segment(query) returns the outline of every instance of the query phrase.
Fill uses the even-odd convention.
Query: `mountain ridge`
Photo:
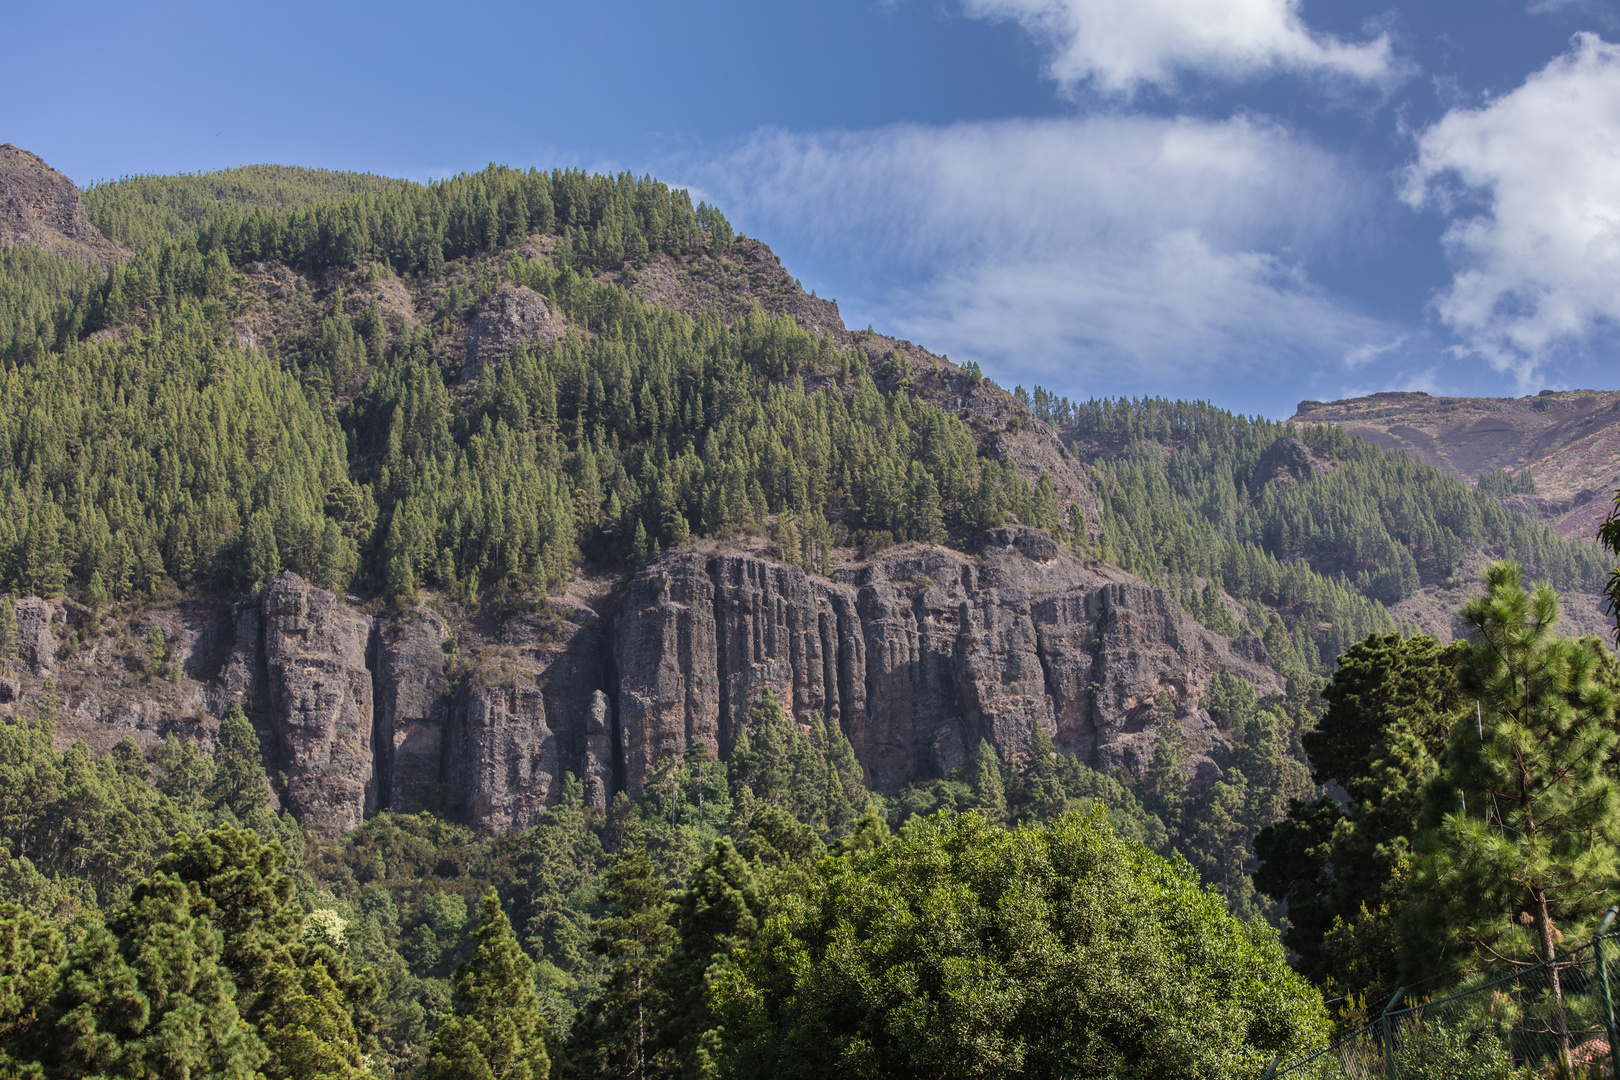
[[[1615,490],[1620,487],[1620,391],[1568,390],[1515,398],[1436,397],[1420,392],[1387,392],[1334,402],[1302,401],[1292,420],[1297,423],[1330,423],[1388,449],[1401,451],[1476,485],[1496,469],[1530,490],[1514,491],[1510,482],[1502,494],[1505,502],[1548,523],[1561,535],[1591,543],[1613,505]]]

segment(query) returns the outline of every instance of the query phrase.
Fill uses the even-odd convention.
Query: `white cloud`
[[[1407,341],[1408,335],[1402,334],[1392,340],[1381,344],[1371,343],[1362,343],[1348,350],[1343,358],[1345,366],[1352,369],[1360,368],[1373,361],[1390,354],[1401,348]]]
[[[1132,117],[968,123],[947,127],[898,126],[855,134],[763,133],[722,159],[687,171],[746,228],[791,251],[793,270],[810,263],[862,291],[864,305],[843,305],[853,321],[873,320],[957,359],[974,358],[993,366],[1001,378],[1040,379],[1066,393],[1140,387],[1144,377],[1209,387],[1238,373],[1333,361],[1367,340],[1388,340],[1393,334],[1312,285],[1300,269],[1300,259],[1332,252],[1342,236],[1365,222],[1368,184],[1331,155],[1277,127],[1245,118],[1219,123]]]
[[[1364,43],[1348,43],[1309,30],[1299,15],[1300,0],[964,0],[969,16],[1016,21],[1050,49],[1049,74],[1068,89],[1086,82],[1105,92],[1129,95],[1145,85],[1171,90],[1182,72],[1195,72],[1236,80],[1281,70],[1384,85],[1403,75],[1406,68],[1395,59],[1387,33]]]
[[[1418,137],[1418,158],[1405,176],[1403,195],[1412,206],[1434,206],[1454,219],[1444,235],[1455,269],[1453,281],[1434,301],[1438,315],[1462,337],[1467,349],[1487,359],[1496,370],[1516,373],[1522,389],[1531,389],[1539,371],[1557,352],[1578,349],[1597,332],[1611,330],[1620,316],[1620,48],[1581,33],[1571,48],[1512,92],[1480,108],[1454,110]]]

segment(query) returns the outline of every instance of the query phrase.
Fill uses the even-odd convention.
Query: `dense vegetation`
[[[1161,584],[1211,630],[1260,636],[1287,689],[1263,698],[1244,680],[1220,675],[1201,701],[1234,749],[1228,769],[1207,787],[1190,782],[1171,700],[1156,702],[1158,738],[1146,776],[1104,776],[1035,735],[1029,760],[1013,767],[985,744],[951,776],[883,798],[870,793],[837,725],[794,726],[767,697],[724,763],[701,752],[660,764],[642,795],[593,811],[577,783],[527,832],[486,838],[433,814],[381,813],[339,840],[316,840],[270,808],[253,726],[232,714],[211,757],[171,738],[150,758],[127,740],[105,756],[54,748],[55,696],[1,733],[0,997],[1,1070],[49,1075],[508,1076],[924,1075],[1245,1076],[1322,1036],[1320,1000],[1284,967],[1271,921],[1346,1022],[1395,979],[1436,979],[1435,942],[1470,973],[1489,970],[1489,955],[1544,955],[1553,927],[1589,923],[1620,829],[1570,806],[1613,802],[1613,659],[1594,644],[1555,639],[1546,606],[1500,568],[1468,615],[1480,642],[1513,642],[1519,653],[1400,637],[1387,608],[1425,586],[1455,584],[1483,550],[1569,589],[1598,586],[1605,561],[1502,506],[1524,483],[1494,474],[1476,490],[1328,428],[1297,429],[1196,404],[1021,397],[1092,465],[1101,531],[888,368],[757,310],[731,324],[640,303],[623,287],[653,258],[735,258],[725,217],[650,179],[492,168],[433,185],[275,167],[105,183],[86,194],[92,220],[135,254],[106,272],[21,247],[0,250],[0,592],[71,593],[92,607],[184,590],[251,591],[282,569],[386,601],[431,587],[473,605],[534,605],[585,560],[629,564],[699,536],[768,528],[783,558],[825,572],[835,547],[917,540],[965,545],[982,528],[1019,520]],[[568,332],[464,383],[463,324],[503,282],[530,287],[567,318]],[[1480,874],[1518,817],[1551,808],[1608,847],[1578,866],[1563,849],[1512,854],[1519,876]],[[1523,897],[1529,932],[1468,933]],[[1510,760],[1560,779],[1515,789]],[[1544,677],[1533,702],[1512,699],[1527,670]]]
[[[817,1053],[861,1058],[860,1075],[999,1076],[1064,1064],[1067,1075],[1125,1077],[1144,1067],[1187,1076],[1245,1076],[1281,1050],[1298,1051],[1323,1035],[1323,1010],[1308,986],[1290,972],[1266,923],[1236,920],[1184,862],[1164,860],[1109,826],[1101,801],[1067,794],[1071,781],[1108,795],[1110,782],[1046,751],[1023,773],[981,757],[999,775],[1001,822],[987,812],[914,817],[892,835],[837,726],[801,730],[767,697],[728,763],[702,754],[664,764],[639,800],[619,796],[605,814],[583,806],[577,782],[533,829],[503,838],[480,837],[431,815],[382,813],[342,839],[318,842],[269,809],[252,725],[233,713],[212,759],[171,740],[150,764],[127,741],[105,757],[52,750],[50,714],[0,726],[9,784],[3,826],[11,857],[0,905],[0,1046],[8,1070],[60,1078],[100,1075],[334,1077],[746,1076],[819,1071]],[[1145,979],[1175,1002],[1173,1024],[1139,990]],[[865,976],[839,952],[856,926]],[[801,954],[820,966],[798,975]]]
[[[782,320],[753,315],[730,326],[645,306],[590,272],[658,251],[727,251],[733,236],[721,215],[651,181],[495,170],[429,187],[405,185],[279,210],[280,177],[259,177],[259,205],[175,214],[173,227],[145,229],[142,206],[191,206],[199,179],[106,185],[92,199],[99,220],[146,240],[136,257],[104,274],[18,247],[0,254],[1,496],[10,511],[0,532],[0,588],[46,594],[69,588],[92,602],[155,594],[165,587],[249,588],[288,568],[323,584],[400,597],[428,583],[470,599],[556,587],[583,557],[639,558],[686,539],[775,519],[781,549],[797,562],[824,564],[834,543],[948,539],[1010,518],[1056,528],[1060,511],[1048,486],[1033,487],[995,455],[985,455],[961,421],[903,390],[879,391],[863,360]],[[368,281],[403,271],[440,297],[437,318],[425,324],[347,302],[341,282],[317,301],[287,305],[288,321],[264,350],[247,345],[235,318],[253,300],[241,269],[266,258]],[[555,346],[526,348],[468,395],[458,390],[459,319],[504,280],[543,292],[576,329]],[[538,232],[561,239],[549,255],[490,257],[504,242]],[[310,196],[325,191],[318,178],[291,189]]]
[[[1370,634],[1395,630],[1386,608],[1431,585],[1450,585],[1472,572],[1480,557],[1515,560],[1533,576],[1562,589],[1596,591],[1608,576],[1608,564],[1592,546],[1568,541],[1493,498],[1512,483],[1496,476],[1476,490],[1404,454],[1388,453],[1331,425],[1302,427],[1236,415],[1206,404],[1147,399],[1071,403],[1037,388],[1031,403],[1037,415],[1056,423],[1079,455],[1097,463],[1103,507],[1103,555],[1177,593],[1187,610],[1215,629],[1235,633],[1235,620],[1218,598],[1222,590],[1242,602],[1278,610],[1293,629],[1295,647],[1314,670],[1326,671],[1341,653]]]
[[[1397,984],[1421,994],[1518,970],[1588,937],[1615,897],[1615,867],[1620,864],[1620,754],[1616,754],[1620,663],[1596,638],[1568,639],[1555,633],[1558,599],[1545,583],[1527,591],[1518,567],[1498,562],[1487,571],[1486,592],[1463,608],[1470,639],[1444,648],[1427,636],[1372,638],[1350,651],[1325,694],[1331,703],[1318,728],[1305,739],[1318,783],[1337,785],[1341,792],[1293,802],[1285,819],[1260,834],[1258,886],[1277,900],[1288,899],[1292,926],[1285,940],[1302,955],[1301,966],[1338,1005],[1344,1022],[1360,1021]]]

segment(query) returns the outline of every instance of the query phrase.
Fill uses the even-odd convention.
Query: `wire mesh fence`
[[[1600,936],[1551,960],[1485,984],[1469,987],[1436,999],[1414,1003],[1398,992],[1380,1017],[1362,1029],[1302,1061],[1267,1071],[1268,1080],[1511,1080],[1539,1077],[1578,1080],[1620,1077],[1620,1040],[1616,1040],[1614,996],[1620,992],[1620,933]]]

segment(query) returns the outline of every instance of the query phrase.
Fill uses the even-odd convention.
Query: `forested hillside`
[[[852,334],[717,210],[647,177],[490,169],[432,184],[264,166],[193,176],[124,178],[84,192],[88,220],[131,253],[105,265],[19,243],[0,247],[0,834],[6,846],[0,901],[0,1036],[9,1068],[48,1075],[419,1076],[1133,1075],[1248,1076],[1326,1036],[1323,996],[1285,966],[1280,932],[1318,987],[1366,992],[1424,957],[1384,949],[1411,864],[1389,853],[1442,813],[1406,791],[1393,824],[1370,807],[1388,794],[1339,743],[1368,736],[1346,702],[1370,679],[1364,656],[1412,650],[1416,674],[1391,695],[1428,711],[1369,722],[1424,782],[1442,771],[1459,655],[1400,631],[1457,628],[1453,610],[1492,560],[1510,560],[1592,611],[1611,562],[1449,476],[1328,427],[1273,423],[1194,402],[1069,400],[1001,390],[979,370],[872,332]],[[1371,868],[1352,886],[1321,881],[1349,865]]]

